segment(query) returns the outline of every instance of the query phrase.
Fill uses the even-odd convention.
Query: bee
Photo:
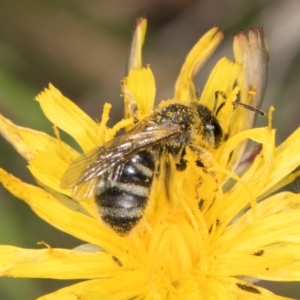
[[[94,197],[100,215],[103,221],[120,235],[128,234],[140,221],[146,208],[155,174],[159,173],[161,157],[166,154],[170,154],[175,159],[177,170],[181,171],[186,168],[186,162],[183,158],[187,146],[201,156],[209,147],[218,148],[224,136],[223,131],[214,113],[205,106],[195,102],[188,104],[173,103],[163,107],[157,108],[147,117],[138,122],[128,131],[84,154],[74,161],[68,168],[63,176],[61,184],[61,188],[73,188],[73,199],[82,200]]]

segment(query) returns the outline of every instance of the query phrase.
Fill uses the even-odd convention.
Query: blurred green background
[[[156,77],[157,91],[157,101],[172,96],[174,83],[181,65],[187,53],[201,35],[214,25],[218,25],[226,30],[226,39],[198,78],[200,88],[205,82],[208,72],[218,58],[224,55],[231,57],[232,34],[240,29],[246,30],[260,26],[264,27],[270,50],[270,71],[268,88],[263,107],[266,112],[270,105],[275,105],[274,124],[277,129],[278,144],[299,126],[300,100],[300,33],[300,1],[274,1],[206,0],[201,1],[189,0],[130,0],[122,1],[84,0],[46,0],[42,1],[26,0],[0,0],[0,112],[18,124],[45,131],[52,134],[51,124],[44,118],[34,97],[51,82],[95,119],[100,117],[103,103],[108,101],[114,103],[112,122],[120,119],[122,115],[122,106],[120,96],[120,81],[124,75],[135,18],[146,16],[148,20],[148,31],[144,51],[144,64],[150,64]],[[43,240],[53,247],[71,248],[77,246],[80,242],[54,229],[36,217],[24,203],[12,197],[0,185],[0,243],[31,248],[39,248],[36,243]],[[0,278],[0,299],[10,300],[19,299],[33,299],[71,283],[56,280],[14,279]],[[26,167],[26,163],[4,139],[0,137],[0,166],[27,182],[33,181]],[[300,284],[260,283],[279,294],[300,299]],[[299,185],[295,183],[293,188],[299,192]]]

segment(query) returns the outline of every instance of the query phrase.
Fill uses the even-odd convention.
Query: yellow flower
[[[202,155],[191,147],[186,147],[183,159],[187,162],[185,170],[176,170],[176,160],[166,153],[162,155],[162,162],[158,174],[154,178],[147,206],[142,219],[127,235],[121,235],[101,220],[94,199],[76,201],[72,199],[72,190],[61,188],[61,181],[68,167],[80,154],[60,139],[59,129],[66,132],[75,139],[84,153],[113,139],[120,129],[130,130],[136,122],[146,120],[152,110],[155,96],[155,83],[151,69],[142,67],[141,51],[146,29],[146,20],[140,19],[137,24],[128,66],[128,76],[123,80],[122,88],[125,104],[125,118],[112,128],[107,127],[110,106],[105,104],[100,124],[94,121],[51,85],[36,97],[46,117],[54,124],[55,137],[26,128],[19,127],[1,115],[0,122],[1,133],[29,163],[29,169],[39,186],[28,185],[0,168],[0,182],[14,195],[27,203],[37,215],[53,226],[87,243],[74,249],[56,249],[42,241],[43,249],[24,249],[12,246],[0,246],[0,276],[69,279],[85,280],[38,299],[121,299],[285,299],[255,285],[257,280],[290,281],[300,281],[300,195],[289,192],[274,192],[297,178],[300,172],[296,170],[300,163],[300,129],[296,130],[283,144],[275,148],[275,131],[272,127],[270,109],[267,127],[251,129],[255,113],[236,103],[238,94],[243,104],[259,106],[265,90],[267,73],[267,50],[262,30],[256,32],[250,31],[248,39],[242,32],[234,37],[235,62],[222,58],[214,68],[201,95],[197,93],[192,80],[196,72],[222,40],[224,34],[214,27],[201,38],[188,55],[176,83],[174,97],[160,103],[158,107],[167,107],[173,103],[188,105],[198,101],[207,107],[217,119],[225,135],[219,146],[215,148],[200,135],[193,141],[203,149]],[[248,140],[252,140],[256,144],[244,151]]]

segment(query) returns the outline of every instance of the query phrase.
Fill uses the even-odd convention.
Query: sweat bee
[[[209,147],[217,148],[224,137],[223,131],[213,111],[198,102],[193,102],[189,104],[172,103],[164,107],[158,107],[147,117],[136,124],[127,132],[82,155],[71,164],[63,176],[61,184],[61,188],[73,188],[73,198],[80,200],[94,197],[98,210],[103,221],[118,233],[123,235],[129,233],[137,224],[143,216],[148,200],[155,174],[158,174],[160,166],[160,158],[167,153],[174,158],[178,170],[184,170],[187,164],[183,158],[187,146],[201,156]]]
[[[62,179],[61,188],[73,188],[73,198],[80,200],[94,197],[102,220],[120,234],[126,234],[140,221],[146,208],[154,177],[159,170],[160,158],[165,153],[171,154],[177,163],[178,170],[183,170],[185,166],[183,155],[187,146],[197,152],[201,152],[202,145],[195,145],[195,138],[200,136],[205,144],[209,143],[212,147],[218,147],[223,137],[223,131],[213,112],[203,105],[195,102],[190,104],[171,104],[165,107],[155,109],[149,116],[139,122],[127,132],[82,155],[69,166]]]

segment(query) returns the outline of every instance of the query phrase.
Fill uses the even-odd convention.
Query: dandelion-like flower
[[[36,98],[46,116],[54,125],[55,137],[26,128],[19,127],[4,117],[0,116],[0,132],[29,163],[29,169],[38,185],[28,185],[0,168],[0,182],[15,196],[26,202],[36,214],[53,226],[82,240],[84,244],[74,249],[56,249],[45,243],[45,249],[24,249],[12,246],[0,246],[0,276],[69,279],[82,279],[83,281],[39,298],[48,299],[207,299],[285,299],[255,285],[258,280],[283,281],[300,281],[300,196],[294,193],[276,191],[296,179],[300,174],[297,168],[300,163],[299,128],[280,146],[275,147],[275,131],[272,127],[272,108],[268,115],[268,126],[252,129],[255,113],[250,109],[259,106],[266,87],[268,52],[262,30],[250,31],[248,38],[242,31],[234,37],[235,62],[223,57],[212,71],[201,95],[197,93],[192,79],[200,67],[222,40],[224,34],[214,27],[201,38],[188,55],[176,83],[174,96],[160,103],[158,110],[175,103],[188,106],[194,103],[200,103],[210,111],[222,130],[222,138],[218,145],[206,140],[203,133],[205,124],[201,123],[198,136],[193,138],[194,145],[187,145],[178,159],[166,151],[156,158],[161,161],[154,175],[147,203],[139,221],[127,234],[121,234],[101,218],[101,213],[90,192],[82,191],[73,200],[74,190],[63,188],[61,184],[67,170],[80,154],[60,139],[59,130],[63,130],[75,139],[85,153],[114,139],[117,132],[122,129],[129,135],[132,129],[152,115],[155,93],[155,82],[150,67],[142,67],[141,51],[146,29],[146,19],[137,21],[128,68],[128,75],[121,84],[125,107],[125,118],[110,129],[106,124],[109,116],[110,104],[104,105],[101,123],[95,122],[51,85]],[[80,195],[88,195],[87,199],[80,199]],[[180,161],[185,165],[178,169]],[[247,146],[250,139],[253,145]]]

